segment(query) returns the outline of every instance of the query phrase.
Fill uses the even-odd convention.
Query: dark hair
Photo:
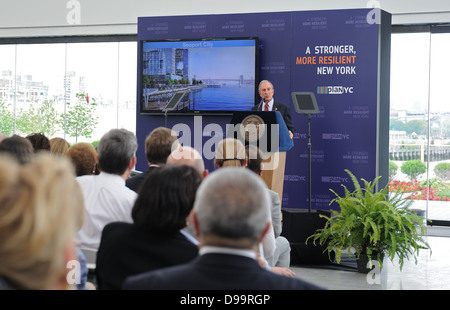
[[[18,160],[20,164],[28,163],[32,157],[34,153],[33,147],[31,143],[28,139],[17,135],[12,136],[4,139],[0,144],[0,153],[7,153],[11,155]]]
[[[200,174],[192,167],[184,165],[178,166],[167,166],[154,169],[145,179],[138,193],[138,196],[132,210],[132,217],[136,225],[140,228],[144,230],[159,234],[170,234],[178,231],[186,226],[186,219],[193,207],[194,202],[197,189],[202,180]]]
[[[258,174],[261,172],[262,163],[263,159],[262,158],[259,150],[258,147],[254,146],[247,145],[246,148],[247,164],[247,168],[252,171]]]
[[[25,137],[31,142],[35,153],[44,150],[50,151],[50,142],[48,138],[42,133],[33,133]]]

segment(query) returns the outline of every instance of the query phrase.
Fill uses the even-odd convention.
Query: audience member
[[[33,133],[25,137],[31,142],[35,153],[42,151],[50,151],[50,140],[42,133]]]
[[[184,165],[180,166],[162,167],[151,172],[142,183],[142,189],[139,193],[132,211],[133,223],[116,222],[106,225],[103,231],[101,240],[97,255],[96,270],[97,281],[99,289],[120,289],[126,277],[152,270],[184,263],[194,259],[198,254],[198,247],[189,241],[180,231],[185,227],[187,218],[193,206],[197,189],[202,179],[196,170],[189,166]]]
[[[205,167],[203,159],[200,153],[195,149],[189,146],[180,146],[173,151],[172,151],[170,155],[168,156],[166,164],[171,166],[180,165],[187,165],[192,167],[196,169],[203,178],[204,178],[208,175],[208,171]]]
[[[38,290],[47,289],[73,289],[71,273],[77,270],[68,269],[68,263],[77,259],[75,244],[75,234],[84,210],[82,196],[79,186],[74,177],[73,169],[67,159],[57,158],[48,154],[40,154],[23,166],[8,157],[1,157],[0,162],[0,289]]]
[[[34,150],[31,142],[27,139],[18,135],[14,135],[7,138],[0,142],[0,153],[5,153],[10,155],[19,161],[20,164],[24,164],[31,160],[34,154]]]
[[[232,138],[227,138],[220,141],[217,146],[216,151],[214,162],[218,168],[229,167],[240,167],[244,168],[247,164],[247,158],[246,154],[245,147],[242,142],[236,139]],[[262,245],[262,249],[261,253],[263,258],[273,256],[275,251],[275,238],[273,228],[270,228],[268,232],[263,240]]]
[[[176,266],[168,267],[128,277],[123,284],[123,289],[174,290],[260,290],[317,289],[321,288],[297,278],[284,276],[268,271],[259,265],[256,258],[255,250],[271,226],[269,209],[270,200],[264,182],[252,172],[246,169],[230,167],[226,169],[219,169],[212,173],[203,181],[198,190],[195,201],[193,218],[196,233],[200,242],[199,256],[190,262]]]
[[[65,139],[59,137],[55,137],[55,138],[50,139],[50,152],[54,153],[52,154],[62,155],[66,155],[70,145]]]
[[[180,146],[173,151],[169,156],[167,160],[167,166],[187,165],[192,167],[204,178],[208,175],[208,171],[205,167],[203,159],[200,153],[195,149],[189,146]],[[181,231],[196,244],[199,244],[195,236],[193,227],[192,222],[192,211],[188,218],[186,227]]]
[[[165,165],[168,157],[173,149],[178,145],[177,134],[170,129],[165,127],[157,127],[146,137],[145,144],[145,153],[147,160],[148,166],[147,170],[130,178],[126,180],[126,186],[136,192],[138,192],[140,185],[150,172],[154,169]]]
[[[215,165],[219,168],[226,167],[246,167],[246,157],[245,148],[241,141],[233,138],[225,138],[218,143],[216,150],[214,161]]]
[[[82,227],[77,234],[79,245],[82,247],[97,249],[99,245],[102,230],[106,224],[117,221],[132,222],[131,214],[131,210],[138,194],[125,186],[125,181],[129,176],[136,162],[135,153],[137,149],[137,141],[135,135],[131,132],[125,129],[112,129],[101,138],[98,145],[98,162],[100,171],[100,175],[85,175],[76,178],[81,186],[83,192],[86,210],[85,220]]]
[[[71,146],[67,151],[67,155],[73,163],[75,167],[76,176],[79,176],[96,174],[95,170],[97,163],[97,152],[92,144],[83,142],[79,142]]]
[[[275,253],[270,257],[265,257],[270,266],[275,267],[275,266],[288,268],[290,265],[290,250],[291,252],[289,241],[285,237],[281,236],[282,228],[282,219],[280,198],[277,192],[267,189],[270,195],[271,201],[271,211],[272,225],[275,236]],[[262,158],[259,149],[254,145],[246,145],[247,159],[247,168],[256,173],[257,175],[261,176],[262,168]]]
[[[85,290],[90,289],[88,290],[96,289],[94,284],[88,281],[88,275],[89,271],[87,267],[87,263],[86,258],[80,247],[76,247],[77,255],[80,266],[81,271],[80,280],[76,285],[77,290]],[[70,145],[65,139],[58,137],[54,138],[50,139],[50,152],[57,156],[67,156]],[[80,229],[84,220],[84,211],[83,216],[80,220],[79,224],[78,229]],[[75,166],[76,172],[76,176],[79,176],[77,172],[78,168],[79,167]],[[94,160],[96,161],[96,152]]]

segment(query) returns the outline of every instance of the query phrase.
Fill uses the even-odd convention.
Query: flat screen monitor
[[[291,93],[293,102],[295,109],[298,114],[317,114],[319,113],[319,109],[317,103],[314,93],[310,92],[293,92]]]
[[[258,37],[247,37],[245,38],[219,38],[197,39],[161,40],[140,40],[140,46],[138,64],[138,100],[141,114],[159,114],[164,113],[168,103],[175,93],[182,91],[186,93],[171,114],[231,114],[236,111],[249,111],[258,99]]]

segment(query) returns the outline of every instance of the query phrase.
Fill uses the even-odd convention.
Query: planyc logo
[[[323,133],[322,135],[322,139],[325,140],[350,140],[350,134],[334,133]]]
[[[81,23],[81,18],[80,14],[81,10],[81,5],[79,1],[77,0],[68,0],[66,4],[66,8],[69,9],[68,14],[67,12],[66,19],[67,23],[73,25],[77,25]]]
[[[339,184],[347,183],[349,182],[349,178],[345,177],[333,176],[322,176],[321,178],[321,182],[324,183],[341,183]]]
[[[182,123],[175,124],[172,128],[173,134],[177,135],[179,145],[190,146],[197,150],[202,155],[203,159],[210,160],[214,159],[216,155],[215,151],[219,142],[226,137],[234,137],[245,145],[256,146],[259,148],[263,159],[270,159],[270,161],[264,163],[263,170],[272,170],[277,168],[279,163],[279,141],[278,124],[270,124],[270,144],[269,141],[269,134],[264,134],[260,136],[258,132],[267,132],[268,125],[264,124],[254,125],[256,124],[249,124],[245,126],[241,124],[227,124],[225,135],[221,125],[214,123],[209,123],[203,129],[202,116],[194,116],[194,120],[193,133],[191,129],[192,126]],[[233,148],[226,150],[227,154],[223,154],[228,158],[233,158],[235,153]],[[211,137],[206,141],[203,145],[203,137]],[[175,143],[172,147],[172,151],[179,147]],[[184,153],[179,156],[190,156]]]

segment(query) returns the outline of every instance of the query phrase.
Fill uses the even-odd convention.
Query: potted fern
[[[426,228],[422,218],[409,208],[412,201],[397,193],[389,194],[387,184],[381,191],[375,192],[375,186],[380,177],[375,178],[372,183],[362,179],[364,186],[362,188],[357,178],[349,170],[345,170],[350,177],[355,188],[352,192],[343,184],[344,195],[340,196],[332,190],[336,197],[329,204],[336,202],[340,207],[339,211],[331,210],[331,216],[319,215],[327,220],[323,229],[319,229],[312,235],[308,237],[307,242],[312,239],[314,244],[318,243],[325,248],[324,252],[328,251],[328,255],[334,252],[336,262],[340,263],[342,254],[347,251],[349,257],[353,251],[358,263],[358,270],[366,273],[372,269],[371,262],[377,260],[382,268],[385,255],[392,261],[397,256],[402,271],[405,259],[409,259],[409,255],[413,255],[417,265],[417,256],[420,249],[430,249],[429,245],[422,237]],[[359,264],[362,260],[365,263]]]

